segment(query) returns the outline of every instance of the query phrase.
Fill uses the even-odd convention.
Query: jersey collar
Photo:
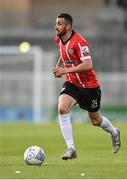
[[[65,41],[63,41],[63,40],[59,35],[59,37],[61,40],[62,44],[66,44],[73,36],[75,33],[74,29],[73,31],[72,29],[72,33],[70,37],[68,37],[70,38]]]

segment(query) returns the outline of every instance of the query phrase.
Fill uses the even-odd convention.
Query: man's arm
[[[60,56],[57,62],[56,67],[59,67],[63,64],[61,56]]]
[[[56,68],[60,68],[63,63],[62,60],[61,56],[60,56],[54,69],[53,69],[53,73],[55,68],[56,70]],[[62,76],[61,75],[57,75],[54,73],[55,77],[56,78],[61,78]]]
[[[91,59],[88,59],[84,61],[80,64],[74,67],[67,68],[57,67],[53,69],[53,72],[56,77],[59,76],[66,75],[64,74],[71,73],[81,73],[89,70],[93,68],[93,64]]]

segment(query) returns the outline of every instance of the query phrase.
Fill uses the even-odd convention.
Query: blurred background
[[[74,21],[74,29],[87,39],[89,43],[93,60],[94,66],[101,83],[102,93],[102,112],[112,120],[127,120],[127,0],[56,0],[0,0],[0,122],[16,122],[20,121],[37,122],[53,121],[57,120],[57,103],[58,97],[64,78],[59,80],[55,79],[52,73],[52,70],[56,63],[59,55],[54,41],[55,35],[54,27],[56,18],[59,13],[64,12],[70,13],[73,17]],[[86,114],[76,106],[72,113],[72,119],[80,121],[87,121],[87,112]]]

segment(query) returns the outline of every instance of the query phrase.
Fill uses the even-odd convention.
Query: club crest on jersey
[[[69,47],[68,52],[71,56],[72,55],[74,51],[72,50],[74,49],[70,48]]]

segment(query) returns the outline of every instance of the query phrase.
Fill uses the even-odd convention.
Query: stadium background
[[[54,28],[56,16],[62,12],[67,12],[73,15],[74,21],[74,28],[88,40],[90,47],[95,69],[101,82],[102,90],[102,111],[113,120],[126,120],[127,114],[127,55],[126,51],[127,47],[127,0],[121,0],[68,0],[63,1],[55,0],[21,0],[0,0],[0,122],[6,122],[8,121],[13,122],[30,121],[43,122],[47,120],[56,120],[58,95],[63,79],[58,81],[53,77],[52,70],[57,60],[58,54],[54,41],[55,33]],[[85,117],[83,112],[76,108],[72,113],[72,118],[76,120],[83,121],[87,120],[87,114]],[[21,47],[23,42],[28,42],[30,45],[30,49],[23,45],[23,51]],[[24,48],[26,52],[24,54]]]

